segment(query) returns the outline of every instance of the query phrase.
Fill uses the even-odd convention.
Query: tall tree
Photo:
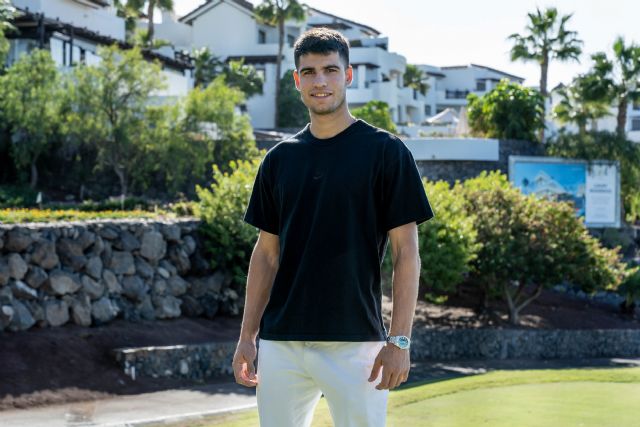
[[[511,51],[511,60],[533,61],[538,63],[541,69],[540,80],[540,92],[546,101],[548,94],[547,86],[549,65],[551,60],[567,61],[572,60],[579,61],[579,57],[582,52],[582,40],[577,38],[577,32],[565,29],[566,24],[572,16],[571,14],[560,16],[556,8],[551,7],[543,11],[536,7],[536,13],[528,13],[529,22],[523,35],[515,33],[507,37],[515,42]],[[540,131],[541,142],[544,138],[544,127]]]
[[[586,133],[587,124],[592,122],[592,127],[594,127],[596,120],[609,115],[609,104],[608,100],[599,99],[591,97],[591,92],[588,86],[588,79],[584,76],[577,76],[572,82],[570,86],[561,88],[557,91],[562,100],[554,107],[553,114],[554,118],[563,123],[576,123],[580,136]]]
[[[613,58],[609,59],[605,52],[598,52],[592,55],[594,65],[585,77],[587,89],[592,98],[613,102],[617,103],[617,121],[616,132],[624,137],[627,119],[627,110],[630,102],[636,102],[640,100],[640,45],[633,43],[627,45],[622,37],[618,37],[613,44]]]
[[[279,123],[279,103],[278,98],[280,95],[281,73],[283,50],[285,39],[285,24],[287,20],[303,21],[306,16],[305,7],[296,0],[263,0],[254,10],[256,16],[259,21],[278,28],[278,52],[276,62],[276,86],[275,115],[276,123]]]
[[[35,50],[29,54],[22,55],[18,61],[8,69],[7,73],[0,77],[0,111],[11,135],[11,142],[10,151],[17,169],[30,168],[30,187],[35,189],[38,182],[38,174],[37,163],[40,157],[49,149],[51,141],[59,131],[61,121],[61,101],[63,93],[60,86],[60,76],[55,64],[49,52],[44,50]]]
[[[411,64],[407,64],[405,71],[403,75],[404,86],[409,87],[419,92],[425,96],[430,86],[426,83],[427,77],[424,72],[415,65]]]
[[[65,90],[70,98],[70,114],[67,120],[67,135],[81,143],[92,144],[97,148],[97,168],[111,169],[119,179],[121,194],[126,196],[133,173],[140,172],[140,163],[144,161],[142,145],[148,138],[144,137],[150,130],[151,123],[145,117],[148,113],[150,96],[156,91],[165,87],[159,63],[150,63],[143,59],[138,47],[124,51],[112,46],[98,49],[101,61],[97,66],[79,66],[74,69],[73,81]]]

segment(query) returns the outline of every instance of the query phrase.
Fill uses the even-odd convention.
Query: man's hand
[[[387,344],[381,350],[376,358],[368,381],[372,383],[378,376],[381,368],[383,369],[381,382],[376,387],[377,390],[392,389],[407,381],[408,375],[410,368],[410,361],[409,350],[403,350],[392,344]]]
[[[258,379],[255,370],[254,361],[257,355],[257,351],[255,341],[247,341],[239,340],[234,356],[232,365],[233,367],[235,379],[237,383],[248,387],[257,387]]]

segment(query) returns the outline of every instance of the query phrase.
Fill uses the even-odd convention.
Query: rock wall
[[[63,222],[20,225],[0,225],[0,330],[20,331],[35,327],[59,326],[71,322],[84,326],[105,324],[119,317],[129,320],[174,318],[182,315],[214,317],[218,312],[235,314],[239,312],[241,302],[237,293],[230,288],[231,276],[223,271],[211,271],[200,250],[201,246],[197,230],[199,221],[193,218],[166,221],[146,220],[99,220],[83,222]]]

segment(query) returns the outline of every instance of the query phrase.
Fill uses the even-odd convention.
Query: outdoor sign
[[[545,157],[509,156],[509,181],[525,194],[533,194],[542,197],[558,200],[570,201],[574,205],[577,216],[584,217],[585,225],[592,228],[603,227],[620,228],[620,181],[618,163],[610,161],[600,160],[590,162],[579,160]]]

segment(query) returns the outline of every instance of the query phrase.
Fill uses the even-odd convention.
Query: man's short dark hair
[[[319,27],[304,32],[297,40],[294,45],[294,61],[297,69],[299,66],[299,60],[301,56],[312,53],[327,55],[336,51],[344,63],[346,69],[349,64],[349,44],[347,39],[339,32],[325,27]]]

